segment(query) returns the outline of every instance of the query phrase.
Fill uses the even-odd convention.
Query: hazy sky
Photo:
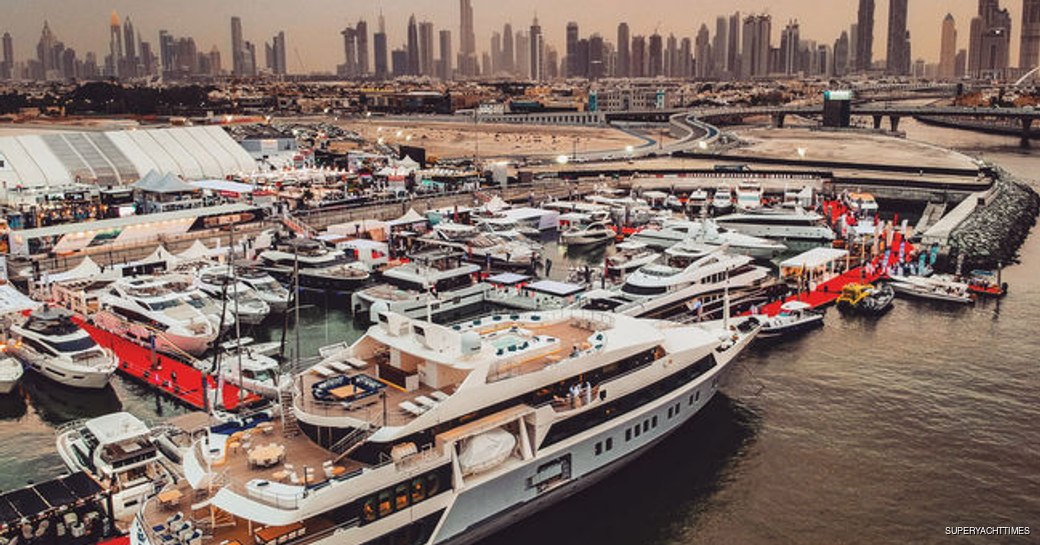
[[[157,39],[159,29],[194,37],[201,52],[218,45],[226,68],[230,65],[230,15],[242,17],[245,38],[261,45],[279,30],[286,30],[290,72],[330,71],[344,59],[339,29],[364,17],[374,33],[380,7],[385,15],[391,49],[403,43],[408,14],[433,21],[437,30],[448,28],[453,32],[453,48],[458,49],[459,15],[458,0],[0,0],[5,15],[0,20],[0,33],[7,31],[14,37],[17,60],[33,57],[44,18],[58,37],[82,56],[87,50],[99,53],[99,61],[108,50],[108,25],[110,12],[115,9],[121,17],[129,14],[135,26],[158,54]],[[562,52],[566,22],[577,21],[583,37],[597,31],[615,42],[617,22],[628,21],[633,34],[652,34],[656,27],[663,35],[693,36],[703,22],[714,35],[714,19],[719,14],[765,12],[773,16],[773,42],[778,45],[780,30],[790,17],[800,20],[802,38],[829,44],[856,19],[857,0],[622,0],[473,0],[478,50],[487,50],[491,33],[510,21],[516,30],[527,27],[537,11],[547,42]],[[909,22],[913,57],[937,61],[941,21],[947,12],[954,14],[958,31],[958,48],[967,48],[970,18],[977,12],[977,0],[910,0]],[[888,0],[876,0],[874,56],[885,57]],[[1011,65],[1017,65],[1022,0],[1001,0],[1010,9],[1013,21]]]

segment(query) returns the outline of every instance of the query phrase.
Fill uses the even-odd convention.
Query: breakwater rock
[[[963,254],[965,272],[977,268],[992,269],[1001,264],[1005,265],[1016,262],[1018,250],[1035,224],[1040,210],[1040,196],[1032,187],[1014,180],[1006,171],[998,170],[992,194],[984,205],[980,206],[950,234],[949,263],[955,264]]]

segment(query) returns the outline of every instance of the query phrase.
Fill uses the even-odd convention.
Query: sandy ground
[[[798,150],[803,149],[805,160],[862,162],[866,163],[879,162],[892,165],[957,168],[972,168],[976,166],[970,157],[954,151],[905,139],[859,132],[851,133],[815,131],[798,128],[779,129],[755,129],[738,132],[739,137],[749,144],[732,152],[736,154],[762,156],[787,159],[796,159],[800,157]]]
[[[363,135],[366,139],[375,140],[381,137],[389,144],[402,143],[426,148],[428,154],[442,158],[461,157],[472,157],[478,149],[481,159],[507,158],[571,154],[576,148],[578,153],[605,150],[623,149],[627,146],[639,146],[645,144],[643,140],[618,130],[609,128],[544,126],[499,124],[485,124],[475,125],[463,122],[427,121],[412,119],[403,120],[382,118],[364,122],[341,122],[340,124]]]

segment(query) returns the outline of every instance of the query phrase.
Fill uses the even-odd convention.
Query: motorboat
[[[636,241],[626,241],[615,245],[616,253],[606,258],[606,267],[608,275],[620,276],[622,277],[635,270],[656,260],[660,257],[659,253],[653,250],[646,244]]]
[[[369,280],[370,272],[365,264],[350,260],[343,252],[330,250],[317,241],[306,239],[291,239],[276,244],[274,248],[263,251],[259,256],[261,263],[257,266],[287,285],[296,285],[294,277],[298,277],[298,285],[302,288],[314,290],[334,292],[351,292]]]
[[[711,206],[715,214],[720,214],[730,212],[733,208],[733,194],[731,188],[727,185],[722,185],[717,187],[712,197]]]
[[[203,313],[222,334],[230,330],[237,322],[233,308],[228,308],[221,302],[209,295],[201,289],[196,278],[198,267],[189,268],[177,268],[175,272],[170,273],[156,277],[156,281],[162,283],[173,292],[178,293],[185,302]]]
[[[566,230],[560,233],[560,243],[569,246],[586,246],[607,243],[615,239],[616,233],[612,227],[606,222],[591,222],[593,223],[572,225]]]
[[[762,206],[763,190],[760,184],[752,182],[744,182],[737,185],[736,193],[736,207],[741,210],[756,210]]]
[[[173,482],[174,478],[164,465],[165,458],[157,444],[160,431],[151,429],[137,417],[127,412],[117,412],[83,421],[75,421],[59,428],[56,444],[58,452],[67,468],[72,472],[84,471],[103,486],[109,492],[112,517],[118,522],[129,524],[140,510],[145,501],[157,495],[168,484]]]
[[[802,301],[794,300],[783,303],[775,316],[767,317],[761,317],[763,324],[758,338],[765,339],[775,339],[803,332],[823,325],[825,310],[821,309],[813,309],[809,304]]]
[[[834,232],[826,223],[822,215],[799,208],[769,208],[735,213],[715,218],[715,222],[720,226],[742,234],[776,240],[803,240],[829,245],[835,238]]]
[[[14,358],[10,357],[0,357],[0,395],[5,395],[10,393],[15,387],[23,374],[23,368],[20,362]]]
[[[271,312],[270,306],[250,287],[244,282],[239,280],[230,266],[224,265],[219,265],[202,269],[198,272],[198,285],[205,293],[230,309],[235,313],[237,320],[243,324],[254,325],[263,321]]]
[[[687,202],[687,208],[691,210],[701,211],[705,210],[708,205],[708,192],[702,188],[698,188],[690,193]]]
[[[221,352],[217,363],[224,381],[249,391],[257,393],[271,399],[278,398],[278,380],[280,373],[280,366],[277,360],[268,355],[252,350],[250,346],[246,345]],[[196,366],[207,372],[213,373],[212,360],[198,360]]]
[[[967,283],[954,281],[935,277],[913,276],[890,276],[886,281],[897,294],[908,297],[961,304],[971,304],[974,300],[974,296]]]
[[[702,246],[699,254],[682,256],[688,261],[680,262],[657,262],[646,265],[631,273],[620,287],[606,290],[601,289],[587,292],[574,306],[590,310],[605,311],[640,317],[664,317],[678,312],[699,309],[709,304],[720,303],[726,290],[751,289],[761,287],[770,277],[768,269],[753,264],[753,260],[749,256],[728,253],[725,248]]]
[[[481,231],[506,238],[512,240],[520,240],[520,237],[527,237],[533,239],[538,239],[541,235],[541,230],[532,226],[504,216],[477,218],[477,226]]]
[[[22,362],[25,368],[35,372],[46,378],[67,386],[90,389],[101,389],[107,386],[118,365],[118,361],[112,350],[99,346],[90,335],[72,320],[72,313],[61,308],[46,305],[31,312],[24,322],[12,324],[8,330],[7,352]]]
[[[375,285],[353,292],[351,299],[352,312],[355,319],[362,322],[374,321],[373,312],[388,310],[411,317],[436,316],[458,312],[462,309],[483,302],[485,293],[490,287],[475,280],[475,275],[481,271],[480,265],[464,262],[462,253],[442,248],[413,254],[409,262],[383,271],[382,278],[385,283]]]
[[[417,239],[423,245],[463,251],[466,258],[473,262],[488,265],[497,264],[514,268],[528,268],[539,256],[542,249],[541,244],[520,235],[510,239],[493,233],[482,232],[477,226],[444,222],[436,224],[431,232]]]
[[[408,543],[462,543],[492,533],[589,487],[683,428],[714,399],[737,357],[755,337],[759,325],[750,317],[688,325],[587,311],[566,309],[495,314],[447,326],[384,311],[361,338],[287,378],[284,390],[301,433],[289,433],[289,420],[235,421],[198,433],[183,460],[184,476],[172,488],[192,504],[213,507],[218,524],[207,524],[197,545],[213,545],[240,540],[249,528],[250,542],[327,545],[397,542],[405,535]],[[158,498],[146,502],[130,531],[136,545],[162,545],[180,528]]]
[[[97,325],[116,334],[125,335],[147,344],[154,341],[156,349],[170,353],[197,356],[205,352],[218,336],[219,329],[202,311],[187,303],[182,294],[171,290],[163,278],[148,275],[118,279],[103,291],[99,299],[101,309],[93,316]]]
[[[866,315],[879,315],[885,313],[892,307],[895,293],[892,287],[886,284],[873,285],[852,283],[844,286],[840,295],[836,302],[838,309],[844,312],[851,312]]]
[[[236,274],[238,280],[253,290],[263,302],[269,306],[271,313],[280,314],[287,310],[291,294],[285,287],[266,272],[253,267],[237,267]]]
[[[669,248],[688,241],[697,245],[706,245],[718,247],[727,246],[731,252],[748,255],[757,259],[769,259],[787,250],[785,245],[771,240],[738,233],[722,227],[710,219],[699,221],[673,221],[665,223],[661,229],[644,229],[631,236],[630,240],[644,243],[655,248]]]

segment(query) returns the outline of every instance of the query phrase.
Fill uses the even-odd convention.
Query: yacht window
[[[436,474],[431,474],[426,477],[427,491],[427,497],[431,497],[437,494],[440,490],[440,477]]]
[[[609,451],[612,450],[613,446],[613,439],[611,438],[607,438],[605,444],[605,450]]]
[[[43,339],[43,342],[52,347],[59,352],[78,352],[90,349],[97,345],[89,335],[84,335],[81,337],[65,341],[57,341],[49,339]]]
[[[411,481],[411,499],[413,504],[422,501],[425,497],[425,489],[424,480],[421,476],[416,478]]]
[[[667,287],[663,286],[638,286],[627,283],[622,286],[622,292],[634,295],[659,295],[667,292]]]
[[[395,487],[395,510],[401,510],[406,509],[409,505],[409,488],[407,484],[400,484]]]
[[[151,310],[156,311],[162,311],[171,308],[175,307],[179,304],[177,300],[169,299],[171,300],[167,300],[157,301],[149,303],[145,303],[145,306]]]
[[[598,456],[602,453],[602,444],[601,442],[597,442],[594,446],[594,454]]]
[[[378,513],[379,517],[387,516],[393,512],[393,505],[391,501],[391,491],[381,491],[378,496]]]

